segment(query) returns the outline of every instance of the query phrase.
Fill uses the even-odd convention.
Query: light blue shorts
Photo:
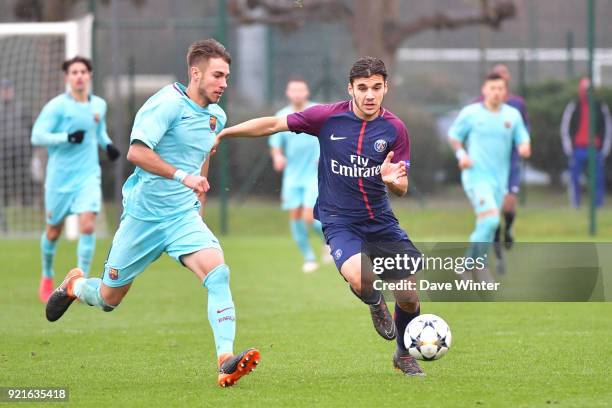
[[[314,208],[318,195],[318,183],[315,178],[314,181],[304,185],[294,185],[283,183],[281,195],[282,205],[282,209],[285,210],[295,209],[301,207],[310,208]]]
[[[58,192],[51,190],[45,190],[45,218],[48,225],[60,225],[68,215],[89,212],[99,213],[101,206],[101,199],[102,195],[99,181],[91,183],[88,183],[82,188],[76,191],[70,192]]]
[[[488,183],[479,183],[469,186],[464,186],[464,189],[471,203],[475,213],[477,214],[494,209],[500,210],[502,206],[504,195],[504,191],[495,187]]]
[[[113,239],[112,246],[105,264],[103,280],[104,284],[111,287],[119,287],[131,283],[145,268],[156,260],[165,252],[177,261],[181,263],[181,257],[198,251],[202,249],[213,248],[221,251],[220,243],[208,228],[196,210],[191,210],[183,215],[166,221],[156,222],[140,220],[124,213],[117,231]]]

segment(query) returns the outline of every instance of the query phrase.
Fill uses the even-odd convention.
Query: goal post
[[[64,59],[70,58],[76,55],[80,55],[90,58],[92,51],[92,38],[93,14],[88,14],[79,19],[63,22],[33,23],[6,23],[0,24],[0,40],[4,37],[22,36],[27,37],[54,36],[63,38],[64,42]]]
[[[19,237],[31,237],[39,235],[44,226],[44,174],[46,163],[46,149],[31,147],[30,135],[33,122],[46,102],[65,90],[61,68],[62,61],[77,55],[90,57],[92,53],[92,39],[93,15],[89,14],[76,20],[50,23],[0,23],[0,237],[6,238]],[[66,221],[65,235],[76,239],[78,229],[74,218]]]

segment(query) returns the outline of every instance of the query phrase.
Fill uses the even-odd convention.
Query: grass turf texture
[[[609,385],[612,326],[612,303],[425,303],[421,310],[445,317],[453,332],[453,348],[442,360],[423,364],[427,378],[406,378],[392,369],[391,358],[394,345],[379,338],[372,328],[367,309],[357,301],[331,265],[307,276],[301,273],[298,252],[290,238],[284,215],[275,206],[247,205],[231,211],[231,235],[221,239],[232,274],[232,289],[238,316],[236,351],[252,346],[260,348],[263,357],[259,369],[230,390],[217,388],[213,339],[205,315],[206,294],[192,274],[165,255],[138,278],[122,305],[110,314],[76,303],[58,323],[45,322],[43,307],[36,298],[40,262],[37,240],[0,241],[1,287],[0,386],[68,386],[70,391],[70,405],[175,406],[413,406],[590,406],[610,406],[612,389]],[[521,240],[589,241],[584,217],[569,209],[522,209],[515,231]],[[474,222],[468,209],[401,209],[397,213],[414,240],[448,239],[465,240]],[[55,265],[59,279],[75,261],[75,244],[61,241]],[[599,213],[601,240],[611,241],[612,211],[608,208]],[[93,266],[100,271],[111,240],[99,240]],[[213,206],[209,215],[214,232],[216,210]]]

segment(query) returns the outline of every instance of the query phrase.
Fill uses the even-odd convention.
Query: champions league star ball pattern
[[[431,314],[423,314],[413,319],[406,328],[404,335],[404,343],[410,354],[417,359],[424,360],[436,360],[442,357],[450,349],[452,337],[450,329],[446,322],[438,316]]]

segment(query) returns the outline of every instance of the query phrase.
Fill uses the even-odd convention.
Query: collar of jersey
[[[88,93],[87,102],[82,102],[76,101],[71,94],[70,91],[66,91],[65,94],[67,97],[69,99],[77,103],[87,103],[91,102],[92,96],[92,94],[90,93]]]
[[[361,118],[356,115],[353,109],[353,107],[352,100],[349,100],[349,111],[356,120],[363,121],[365,120]],[[386,109],[382,106],[381,106],[379,111],[379,115],[374,119],[366,122],[372,122],[377,120],[382,117],[386,111]]]
[[[180,93],[181,95],[190,106],[195,110],[199,112],[205,113],[209,113],[208,107],[202,107],[189,98],[187,94],[186,93],[186,87],[182,84],[176,81],[173,85],[174,89]]]

